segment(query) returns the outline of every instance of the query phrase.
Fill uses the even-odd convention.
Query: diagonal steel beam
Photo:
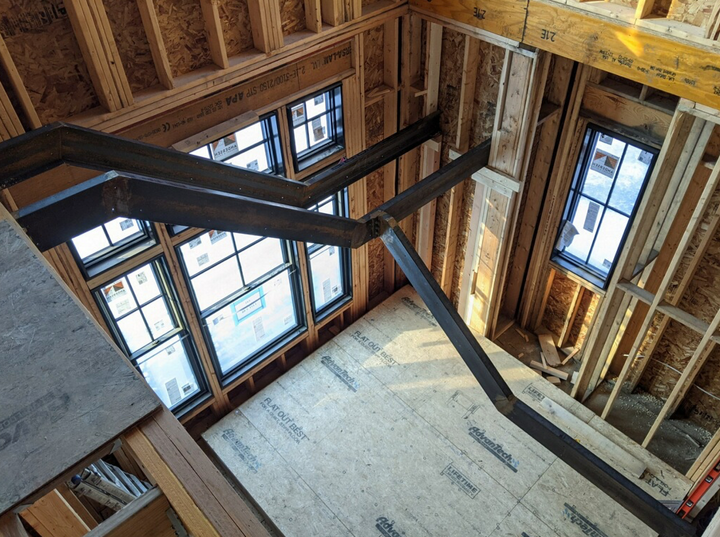
[[[427,268],[393,217],[378,212],[374,217],[382,220],[382,240],[398,264],[429,309],[490,399],[504,416],[626,509],[663,537],[685,537],[695,535],[695,529],[665,506],[559,428],[514,396],[502,377]]]

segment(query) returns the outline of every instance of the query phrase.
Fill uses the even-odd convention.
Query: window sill
[[[598,277],[576,265],[564,259],[560,255],[554,254],[549,263],[551,268],[593,292],[603,297],[606,293],[604,288],[606,284]]]
[[[334,145],[314,155],[309,156],[305,158],[301,158],[297,165],[298,170],[295,175],[295,180],[302,180],[322,169],[338,162],[346,155],[345,148],[339,145]]]
[[[337,298],[335,302],[330,304],[328,308],[323,310],[319,313],[314,313],[314,320],[316,329],[322,328],[331,318],[351,305],[352,301],[352,295],[347,295]]]

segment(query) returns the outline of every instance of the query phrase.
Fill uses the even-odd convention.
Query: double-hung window
[[[129,271],[118,278],[95,290],[95,296],[118,344],[142,374],[161,400],[170,408],[176,412],[189,405],[206,392],[206,384],[197,360],[197,355],[176,298],[171,286],[164,260],[159,258]]]
[[[70,240],[71,248],[84,271],[86,276],[90,278],[126,260],[144,250],[154,245],[156,241],[152,233],[150,224],[143,221],[126,218],[118,218],[88,231]]]
[[[316,320],[331,312],[351,296],[350,255],[348,249],[335,246],[307,243],[306,246],[313,313]],[[347,215],[347,210],[345,201],[346,197],[343,191],[324,200],[308,208],[321,213],[339,216]]]
[[[287,106],[288,121],[292,132],[291,141],[295,170],[301,171],[343,149],[344,143],[341,92],[341,86],[337,85],[311,95]]]
[[[220,375],[227,381],[256,364],[277,346],[281,345],[304,327],[298,277],[291,243],[277,239],[210,230],[180,245],[179,251],[200,317]]]
[[[657,151],[653,148],[591,124],[586,131],[583,147],[576,169],[555,248],[553,260],[599,287],[604,287],[615,265],[618,253],[623,245],[638,204],[657,158]]]
[[[272,113],[264,116],[256,122],[239,130],[192,151],[192,155],[214,160],[246,169],[279,175],[284,172],[276,115]]]

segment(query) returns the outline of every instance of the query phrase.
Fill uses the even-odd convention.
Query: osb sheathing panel
[[[384,247],[381,240],[377,239],[368,243],[368,268],[369,272],[368,289],[368,298],[372,299],[384,290]],[[382,101],[365,108],[366,147],[370,147],[382,140],[384,133],[384,109]],[[367,204],[368,209],[372,209],[384,203],[384,178],[383,169],[374,172],[366,177]]]
[[[716,346],[711,353],[706,363],[698,375],[682,404],[680,410],[692,420],[701,426],[705,427],[712,431],[720,428],[720,408],[717,398],[720,393],[720,358],[720,349]]]
[[[691,24],[702,28],[712,12],[716,0],[672,0],[668,11],[667,18]]]
[[[448,162],[448,156],[449,144],[455,144],[459,107],[460,88],[462,80],[462,72],[465,35],[444,27],[442,40],[438,100],[438,109],[441,113],[440,120],[441,129],[443,136],[443,150],[441,158],[441,166]],[[436,207],[432,261],[432,272],[436,279],[440,281],[446,249],[446,231],[449,224],[450,192],[448,191],[437,200]],[[454,260],[448,260],[451,267]]]
[[[232,57],[254,47],[247,0],[220,0],[218,3],[218,9],[228,56]]]
[[[162,37],[167,53],[172,73],[174,77],[196,70],[212,63],[212,60],[207,40],[201,7],[199,0],[156,0],[155,5]]]
[[[47,2],[51,15],[41,20],[39,13],[49,13],[35,0],[0,0],[0,30],[41,121],[47,123],[68,118],[99,105],[98,100],[67,14],[60,1]]]
[[[720,126],[716,126],[711,135],[710,139],[706,147],[706,153],[714,157],[720,156]]]
[[[104,4],[121,61],[124,68],[132,91],[137,91],[151,87],[159,83],[152,57],[151,52],[138,7],[136,2],[125,0],[104,0]]]
[[[284,37],[305,29],[306,28],[304,0],[280,0],[280,8],[282,24],[282,30]]]
[[[578,348],[582,348],[596,311],[599,302],[600,296],[587,290],[583,295],[579,308],[568,339],[568,344]]]
[[[570,314],[574,293],[578,289],[579,285],[562,274],[556,272],[546,306],[542,321],[543,325],[552,333],[559,338],[562,331],[566,317]]]
[[[8,96],[13,108],[16,112],[25,130],[31,130],[30,125],[21,108],[20,102],[17,97],[10,82],[9,78],[4,70],[0,68],[0,84]]]
[[[363,33],[364,49],[364,83],[366,92],[384,84],[384,25],[379,25]]]
[[[475,146],[491,137],[497,104],[500,78],[506,50],[497,46],[481,42],[472,120],[471,141],[471,146]]]

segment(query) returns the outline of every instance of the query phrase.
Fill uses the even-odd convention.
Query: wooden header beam
[[[454,21],[480,30],[479,34],[490,32],[519,43],[544,50],[583,63],[700,103],[720,109],[720,48],[682,42],[624,22],[555,3],[541,0],[410,0],[411,10],[431,14],[450,24]]]

